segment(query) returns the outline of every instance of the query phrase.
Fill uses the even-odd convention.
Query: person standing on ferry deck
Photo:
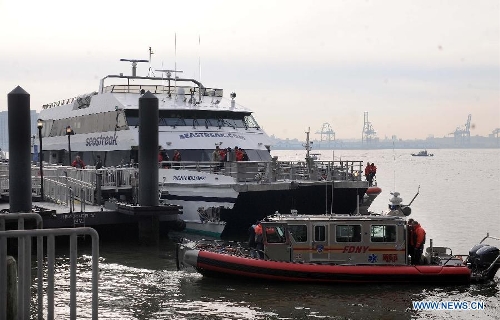
[[[181,160],[181,155],[179,151],[178,150],[174,150],[174,154],[172,160],[173,162],[174,160],[173,167],[176,169],[178,169],[180,165],[180,163],[179,163],[182,159]]]
[[[83,161],[81,160],[80,156],[76,156],[75,160],[73,161],[71,165],[76,168],[85,169],[85,165]]]
[[[220,149],[218,145],[217,145],[215,149],[212,154],[212,162],[214,162],[214,172],[218,172],[220,167],[221,167],[221,163]]]
[[[368,161],[367,164],[365,168],[364,173],[366,180],[367,181],[369,182],[369,186],[371,186],[371,184],[370,169],[371,169],[370,164]]]
[[[95,169],[97,170],[101,169],[103,165],[102,162],[100,155],[98,155],[96,156]]]
[[[377,168],[373,162],[372,162],[370,166],[370,185],[373,185],[373,180],[375,177],[377,172]]]

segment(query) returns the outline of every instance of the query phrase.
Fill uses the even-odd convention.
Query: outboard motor
[[[468,266],[472,271],[472,275],[473,279],[478,280],[492,280],[497,272],[500,268],[500,250],[496,247],[490,245],[484,244],[480,244],[475,246],[469,251],[469,255],[466,262]]]

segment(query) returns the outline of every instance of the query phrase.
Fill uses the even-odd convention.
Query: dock
[[[181,231],[184,226],[179,217],[182,213],[182,207],[176,205],[142,206],[137,205],[138,173],[138,168],[77,169],[67,166],[46,165],[43,169],[44,194],[42,199],[39,167],[32,165],[32,201],[33,212],[42,215],[44,228],[63,228],[92,227],[104,234],[112,232],[116,237],[120,237],[120,233],[127,234],[131,231],[137,231],[140,243],[151,244],[156,243],[156,238],[171,230]],[[8,163],[0,163],[0,213],[8,213],[10,208],[9,199],[9,172]]]

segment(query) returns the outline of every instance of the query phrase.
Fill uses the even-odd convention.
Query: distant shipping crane
[[[328,145],[329,148],[332,140],[335,141],[335,133],[329,123],[323,123],[321,129],[321,130],[315,132],[316,134],[320,134],[320,146],[323,141],[327,141]]]
[[[373,127],[370,121],[369,123],[368,116],[368,112],[364,112],[364,123],[362,133],[362,144],[367,144],[372,142],[376,137],[376,132],[373,128]]]
[[[465,125],[457,127],[455,131],[449,134],[454,136],[454,142],[460,144],[469,144],[470,142],[470,134],[471,118],[471,114],[469,114]]]
[[[496,141],[497,146],[499,146],[500,144],[500,128],[496,128],[496,130],[495,128],[489,136],[490,136],[490,137],[495,139]]]

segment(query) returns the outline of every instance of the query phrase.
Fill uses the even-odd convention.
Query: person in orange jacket
[[[413,224],[414,254],[414,264],[420,264],[420,262],[424,247],[426,238],[426,233],[425,231],[417,221],[413,221],[412,226]]]
[[[256,248],[258,255],[259,258],[262,259],[264,258],[264,254],[263,233],[263,229],[261,224],[260,222],[254,227],[255,235],[255,242]]]

